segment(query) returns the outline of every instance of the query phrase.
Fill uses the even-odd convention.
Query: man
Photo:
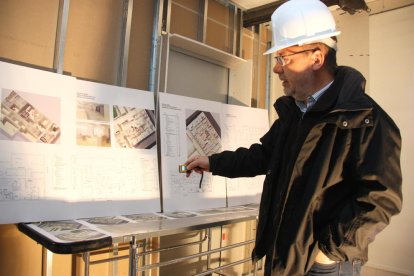
[[[375,101],[364,93],[365,78],[353,68],[336,66],[336,38],[338,34],[333,17],[325,5],[318,0],[291,0],[280,6],[272,15],[273,39],[275,45],[265,54],[276,53],[276,63],[273,70],[282,82],[285,95],[277,100],[274,106],[279,116],[267,133],[260,139],[261,143],[251,145],[249,149],[240,148],[233,152],[227,151],[207,157],[199,156],[186,160],[187,168],[196,172],[210,171],[214,174],[229,177],[245,177],[266,174],[262,194],[255,246],[252,255],[254,261],[266,256],[265,275],[358,275],[362,264],[367,261],[368,245],[385,226],[389,224],[391,216],[400,212],[402,206],[400,156],[401,140],[399,130],[392,120]]]

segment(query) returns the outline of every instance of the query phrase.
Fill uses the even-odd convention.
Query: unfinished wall
[[[268,55],[263,55],[272,39],[271,33],[267,24],[263,24],[257,27],[249,29],[243,29],[242,54],[246,56],[246,59],[252,59],[253,63],[253,81],[251,107],[266,108],[266,102],[270,99],[266,92],[268,75],[267,63],[270,58]]]
[[[96,81],[112,84],[117,84],[117,79],[118,65],[121,37],[122,1],[108,0],[85,1],[79,0],[71,0],[70,5],[64,61],[64,71],[68,72],[73,76]]]
[[[411,28],[414,24],[414,5],[375,15],[369,16],[370,69],[371,95],[389,114],[400,128],[402,139],[401,163],[403,176],[403,209],[400,215],[392,218],[390,226],[380,233],[370,249],[369,264],[374,267],[414,276],[414,266],[412,254],[414,250],[414,243],[412,237],[414,230],[414,188],[412,184],[414,180],[414,173],[412,169],[414,161],[414,134],[413,127],[414,112],[412,106],[412,92],[414,85],[413,63],[414,57],[413,49],[414,43],[414,33]]]
[[[226,52],[232,53],[233,47],[233,41],[234,19],[232,10],[214,1],[209,1],[208,10],[207,27],[206,40],[206,44]]]
[[[173,33],[179,34],[197,41],[198,35],[198,29],[200,17],[199,10],[199,0],[176,0],[171,2],[171,23],[170,32]]]
[[[53,68],[53,63],[55,39],[59,1],[49,0],[24,0],[20,1],[10,0],[2,0],[0,3],[0,57],[26,63],[48,68]]]
[[[89,79],[110,84],[116,84],[117,80],[120,40],[120,29],[122,9],[122,1],[114,0],[99,1],[95,0],[81,1],[71,0],[70,4],[64,63],[64,71],[83,79]],[[59,1],[51,0],[1,0],[0,5],[0,58],[14,62],[53,70],[53,66],[55,42],[59,5]],[[135,0],[134,5],[131,32],[131,36],[127,87],[147,90],[151,44],[153,8],[153,0]],[[37,276],[42,274],[42,247],[31,239],[19,231],[15,225],[0,225],[0,247],[2,251],[0,261],[0,275],[17,276]],[[82,275],[84,269],[81,257],[74,258],[70,255],[53,254],[52,274],[61,276]],[[120,275],[127,275],[128,269],[127,260],[114,264],[110,263],[91,266],[90,275],[113,275],[113,271],[118,271]],[[101,258],[103,256],[93,256],[92,259]]]
[[[63,66],[64,72],[79,78],[115,85],[117,84],[121,49],[121,30],[123,11],[122,1],[114,0],[70,0]],[[1,0],[0,5],[0,57],[8,60],[53,69],[55,41],[58,16],[59,1],[49,0]],[[133,7],[128,64],[127,87],[146,90],[148,85],[154,6],[153,0],[134,0]],[[42,274],[42,247],[25,235],[19,232],[15,225],[0,225],[0,248],[8,252],[0,258],[0,275],[17,276],[36,276]],[[233,53],[234,44],[234,15],[231,9],[211,0],[207,11],[206,44],[228,53]],[[200,0],[174,0],[171,6],[171,31],[195,40],[199,40],[200,8]],[[254,238],[255,221],[227,226],[214,230],[215,239],[212,246],[217,246]],[[83,274],[84,264],[80,256],[53,254],[52,275],[66,276]],[[265,48],[264,33],[260,37],[250,38],[243,42],[244,58],[254,60],[257,67],[256,74],[263,72],[264,64],[263,57],[254,53],[260,48],[263,53]],[[90,275],[127,275],[128,268],[126,260],[90,266]],[[252,247],[236,249],[222,254],[216,253],[212,259],[212,266],[229,263],[241,258],[249,257]],[[257,106],[263,107],[265,91],[262,82],[264,76],[257,76],[255,84]],[[162,247],[186,241],[188,234],[178,236],[167,237],[162,240]],[[238,275],[251,269],[250,263],[226,270],[229,274]],[[186,266],[203,267],[203,263],[190,262],[176,265],[180,274]],[[100,255],[92,255],[92,260],[110,257],[113,253],[104,253]],[[197,253],[199,248],[194,248],[184,253]],[[172,268],[166,267],[167,276]],[[151,274],[157,274],[156,269]],[[169,257],[163,254],[162,258]]]
[[[148,82],[149,82],[152,39],[153,18],[154,12],[154,4],[152,0],[134,0],[133,7],[129,52],[127,75],[127,87],[144,90],[148,90]]]

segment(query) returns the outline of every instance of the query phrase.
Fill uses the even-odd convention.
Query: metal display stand
[[[51,229],[56,229],[50,226],[51,222],[18,223],[18,229],[43,246],[42,276],[51,276],[52,252],[62,254],[77,254],[82,257],[85,265],[83,275],[88,276],[90,265],[112,262],[128,259],[128,275],[132,276],[139,275],[144,275],[145,271],[185,261],[194,258],[207,257],[207,266],[205,270],[195,275],[208,275],[221,270],[251,261],[250,257],[216,267],[211,267],[211,254],[217,253],[254,243],[253,239],[244,241],[213,249],[211,243],[211,232],[213,227],[220,227],[245,221],[257,220],[258,210],[246,208],[224,213],[181,218],[169,219],[112,225],[110,229],[110,236],[104,235],[96,239],[79,240],[67,242],[60,242],[46,231],[40,227],[44,223]],[[192,231],[200,231],[205,235],[198,241],[175,245],[169,247],[147,250],[146,246],[151,238],[159,237],[189,232]],[[144,264],[145,257],[150,255],[185,247],[193,245],[206,245],[208,250],[166,261]],[[99,251],[107,253],[104,248],[112,247],[113,257],[97,260],[91,260],[91,255],[100,254]],[[128,250],[128,255],[118,255],[118,251]],[[68,221],[52,222],[60,225]],[[118,244],[129,244],[120,248]],[[256,275],[256,263],[254,269],[253,275]]]

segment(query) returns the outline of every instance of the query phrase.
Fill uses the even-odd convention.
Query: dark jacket
[[[310,110],[302,116],[293,99],[286,96],[279,98],[274,105],[279,117],[268,131],[260,140],[261,144],[254,144],[248,148],[240,148],[233,152],[227,151],[209,156],[211,172],[215,174],[230,177],[252,176],[266,174],[263,187],[253,260],[257,260],[267,255],[267,261],[272,260],[272,275],[304,275],[310,268],[319,249],[332,260],[341,261],[367,261],[368,245],[383,228],[390,223],[390,217],[400,212],[402,205],[400,158],[401,140],[399,130],[393,121],[374,100],[365,94],[362,87],[365,80],[359,72],[349,67],[339,67],[333,83]]]

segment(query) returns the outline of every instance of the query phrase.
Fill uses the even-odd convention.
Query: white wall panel
[[[413,64],[414,58],[414,33],[411,29],[414,25],[414,6],[407,7],[371,16],[369,21],[370,57],[370,74],[371,94],[374,98],[389,114],[395,121],[401,130],[402,138],[402,154],[401,158],[403,175],[403,192],[404,200],[402,213],[392,219],[391,225],[382,232],[370,248],[370,265],[414,276],[414,264],[413,260],[414,244],[413,238],[414,228],[414,185],[414,173],[412,169],[414,161],[414,132],[413,128],[414,112],[412,106],[413,100],[414,74]]]

